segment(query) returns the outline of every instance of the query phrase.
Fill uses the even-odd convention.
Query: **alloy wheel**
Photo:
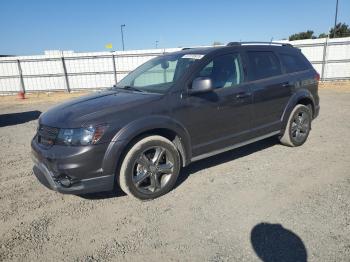
[[[136,189],[143,193],[150,194],[157,192],[166,186],[174,172],[174,158],[168,150],[163,147],[159,146],[155,146],[147,149],[140,154],[137,158],[134,164],[133,171],[132,181]]]
[[[299,112],[294,116],[293,121],[291,125],[291,134],[292,138],[299,142],[303,141],[307,136],[310,128],[310,118],[308,113],[300,111],[302,112]]]

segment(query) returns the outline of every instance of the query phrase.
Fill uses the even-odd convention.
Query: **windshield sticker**
[[[204,55],[202,54],[184,54],[186,55],[182,56],[182,58],[193,59],[200,59],[204,57]]]

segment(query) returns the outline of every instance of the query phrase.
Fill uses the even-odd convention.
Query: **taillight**
[[[320,80],[320,74],[316,72],[316,73],[315,77],[314,77],[317,82]]]

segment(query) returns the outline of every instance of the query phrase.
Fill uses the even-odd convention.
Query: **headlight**
[[[107,125],[99,125],[97,126],[91,126],[83,128],[65,129],[60,129],[56,142],[58,144],[71,145],[75,146],[80,145],[85,145],[96,144],[102,137],[107,128]]]

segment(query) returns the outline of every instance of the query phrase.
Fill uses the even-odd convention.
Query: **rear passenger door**
[[[281,129],[281,116],[292,92],[290,83],[287,76],[283,74],[281,64],[277,55],[277,54],[269,50],[246,50],[246,57],[248,64],[248,74],[252,84],[253,106],[253,111],[252,128],[255,135],[263,135]]]

